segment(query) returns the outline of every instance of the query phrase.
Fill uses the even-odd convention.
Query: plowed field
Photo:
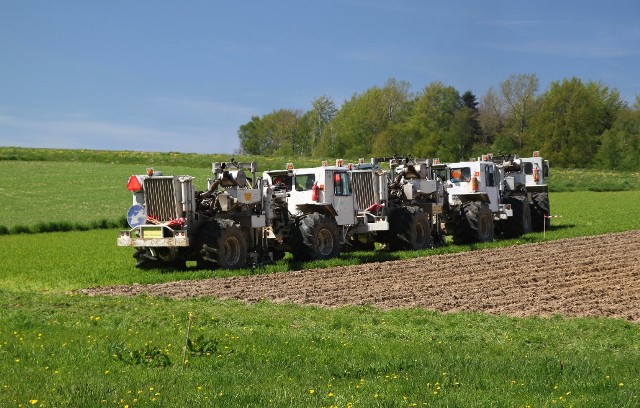
[[[371,305],[382,308],[403,308],[418,307],[446,312],[459,311],[473,311],[520,316],[561,314],[567,316],[605,316],[640,322],[640,230],[621,233],[562,240],[446,255],[436,255],[409,260],[241,277],[172,282],[159,284],[105,287],[81,290],[86,294],[128,295],[145,294],[178,298],[212,296],[225,299],[237,299],[249,302],[264,300],[330,307],[349,305]]]

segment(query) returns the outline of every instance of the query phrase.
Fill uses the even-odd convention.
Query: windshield
[[[454,168],[450,169],[450,181],[453,182],[469,182],[471,179],[471,169],[468,167],[463,167],[461,168]]]

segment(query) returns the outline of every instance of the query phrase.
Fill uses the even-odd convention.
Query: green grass
[[[262,273],[273,273],[296,269],[357,264],[368,262],[406,259],[435,254],[450,253],[482,248],[491,248],[539,241],[616,232],[640,228],[640,191],[602,193],[588,192],[566,193],[552,193],[550,197],[552,214],[563,216],[552,220],[552,229],[545,233],[532,233],[519,238],[488,243],[458,246],[450,245],[432,250],[391,252],[383,251],[345,253],[335,259],[302,263],[294,262],[289,255],[282,261],[274,265],[236,271],[223,270],[207,271],[193,269],[175,272],[143,271],[135,268],[131,249],[116,246],[117,231],[113,230],[102,230],[63,232],[45,234],[0,236],[0,253],[5,265],[0,270],[0,287],[13,291],[65,291],[92,286],[122,283],[151,283],[216,276],[221,277]]]
[[[552,193],[550,197],[552,214],[563,216],[552,220],[552,229],[546,233],[532,233],[519,238],[472,245],[450,245],[432,250],[391,252],[383,251],[345,253],[335,259],[302,263],[294,262],[289,255],[282,261],[274,265],[236,271],[222,270],[211,271],[191,269],[187,271],[164,272],[139,270],[134,267],[133,249],[116,247],[117,230],[102,230],[63,232],[45,234],[0,236],[0,253],[5,264],[0,270],[0,288],[18,292],[67,291],[90,286],[123,283],[154,283],[185,279],[196,279],[214,276],[224,277],[236,275],[283,272],[288,270],[358,264],[367,262],[406,259],[435,254],[450,253],[482,248],[492,248],[517,244],[622,231],[640,228],[640,191],[602,193],[588,192],[566,193]]]
[[[347,254],[336,260],[295,265],[289,260],[258,270],[169,272],[135,270],[129,249],[115,247],[116,230],[0,236],[0,254],[4,262],[0,275],[0,401],[9,406],[144,406],[281,406],[344,407],[469,406],[474,407],[637,406],[640,390],[640,325],[613,319],[571,318],[514,318],[472,313],[443,314],[419,309],[384,311],[369,306],[326,309],[261,302],[253,305],[207,298],[180,300],[146,297],[89,297],[72,293],[75,288],[118,283],[147,283],[238,274],[279,272],[294,267],[325,266],[498,246],[543,240],[542,234],[530,234],[520,239],[473,246],[448,246],[435,251],[389,253],[385,252]],[[552,213],[561,214],[545,238],[552,239],[640,228],[637,203],[640,191],[608,193],[552,193]],[[183,369],[182,354],[186,339],[189,313],[194,316],[190,337],[194,343]]]
[[[612,191],[623,191],[636,190],[640,189],[640,172],[632,172],[592,169],[552,169],[552,176],[548,179],[549,191],[560,192],[587,191],[595,191],[599,192]]]
[[[75,289],[99,285],[164,282],[173,280],[261,273],[394,259],[636,229],[640,229],[640,190],[602,193],[588,191],[551,193],[551,214],[559,215],[548,234],[529,234],[518,239],[467,246],[448,246],[434,250],[411,252],[357,252],[326,261],[294,263],[289,257],[277,264],[252,270],[164,272],[135,270],[131,249],[115,247],[116,229],[0,236],[0,406],[87,407],[183,406],[400,407],[421,406],[520,407],[634,407],[640,405],[640,325],[619,320],[572,318],[515,318],[473,313],[441,313],[417,309],[384,311],[369,306],[328,309],[262,302],[250,305],[208,298],[180,300],[145,297],[89,297],[72,293]],[[195,175],[203,184],[210,173],[210,158],[199,165],[171,162],[159,166],[150,159],[165,159],[173,154],[139,154],[127,152],[109,162],[103,161],[110,152],[82,153],[34,149],[27,163],[8,158],[8,148],[0,148],[0,169],[4,179],[0,185],[1,225],[30,227],[47,222],[88,222],[119,218],[129,206],[130,196],[124,187],[129,174],[142,172],[150,164],[161,170]],[[190,312],[194,318],[190,336],[194,343],[183,369],[182,358]],[[594,184],[600,178],[577,177],[567,189]],[[53,153],[66,157],[54,163]],[[549,182],[558,182],[558,171]]]
[[[144,173],[149,166],[168,174],[196,176],[195,187],[200,190],[206,189],[207,178],[211,177],[211,162],[215,160],[227,160],[231,158],[224,155],[205,155],[174,153],[156,153],[111,151],[35,149],[0,147],[0,172],[3,176],[0,191],[0,234],[78,230],[101,228],[112,228],[125,222],[124,218],[131,202],[131,195],[126,189],[126,183],[130,175]],[[548,184],[552,192],[579,191],[619,191],[640,190],[640,173],[586,170],[572,170],[554,169]],[[284,167],[286,162],[292,160],[284,158],[240,157],[237,160],[257,160],[260,171]],[[318,166],[320,159],[306,159],[296,160],[297,167]]]
[[[165,152],[111,151],[104,150],[32,148],[10,147],[0,147],[0,161],[38,161],[71,162],[113,164],[131,164],[151,167],[156,166],[162,166],[198,168],[210,170],[212,161],[225,162],[235,157],[235,161],[244,162],[258,161],[260,171],[272,169],[283,169],[288,162],[294,162],[299,167],[318,166],[322,159],[296,157],[295,160],[287,157],[273,157],[225,154],[208,154]]]
[[[210,299],[178,300],[145,297],[121,298],[0,293],[0,307],[7,311],[0,316],[0,399],[8,406],[29,406],[32,400],[39,406],[241,406],[357,407],[458,406],[485,407],[602,406],[637,407],[640,382],[638,375],[640,326],[617,320],[597,319],[521,319],[470,313],[441,314],[423,310],[383,311],[369,307],[352,307],[333,310],[263,303],[252,305]],[[205,353],[188,353],[186,366],[182,366],[182,349],[186,339],[189,313],[194,314],[190,337],[209,347]],[[147,361],[129,357],[146,354]]]

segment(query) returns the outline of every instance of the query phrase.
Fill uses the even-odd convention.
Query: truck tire
[[[530,205],[525,196],[515,196],[511,197],[507,197],[502,200],[502,204],[510,204],[514,215],[505,220],[500,220],[497,226],[499,229],[501,234],[507,237],[517,237],[532,231],[532,223],[531,218]]]
[[[292,238],[291,251],[295,260],[303,260],[326,259],[332,258],[338,256],[340,252],[340,236],[338,226],[333,218],[329,216],[317,213],[311,213],[303,216],[299,218]]]
[[[388,218],[390,226],[388,241],[389,249],[394,250],[414,250],[432,248],[433,242],[431,232],[431,222],[429,216],[422,211],[419,207],[412,206],[393,209]]]
[[[461,244],[477,242],[489,242],[494,240],[494,233],[493,216],[487,203],[479,202],[466,202],[461,205],[456,221],[453,239],[455,244]]]
[[[532,193],[532,199],[530,203],[530,211],[531,215],[532,227],[533,231],[542,231],[550,228],[550,219],[545,217],[550,214],[550,206],[548,194],[549,193],[543,192],[539,193]]]
[[[201,227],[200,240],[202,247],[201,251],[202,263],[200,266],[211,268],[238,269],[246,266],[247,255],[248,251],[246,238],[242,231],[231,220],[217,219],[206,223]]]

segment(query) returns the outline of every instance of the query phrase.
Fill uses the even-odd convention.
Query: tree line
[[[338,108],[334,100],[326,95],[313,100],[310,111],[279,109],[262,116],[255,116],[238,130],[242,153],[275,156],[338,157],[349,159],[411,154],[415,157],[439,158],[447,163],[464,160],[490,152],[497,154],[515,153],[525,157],[537,150],[555,166],[572,168],[598,167],[622,170],[640,170],[640,95],[631,107],[615,88],[611,89],[603,83],[572,78],[553,82],[545,92],[539,92],[539,80],[535,74],[514,74],[479,98],[471,91],[461,92],[441,82],[432,82],[419,92],[411,92],[409,82],[390,79],[382,87],[374,86],[359,94],[355,94]]]

